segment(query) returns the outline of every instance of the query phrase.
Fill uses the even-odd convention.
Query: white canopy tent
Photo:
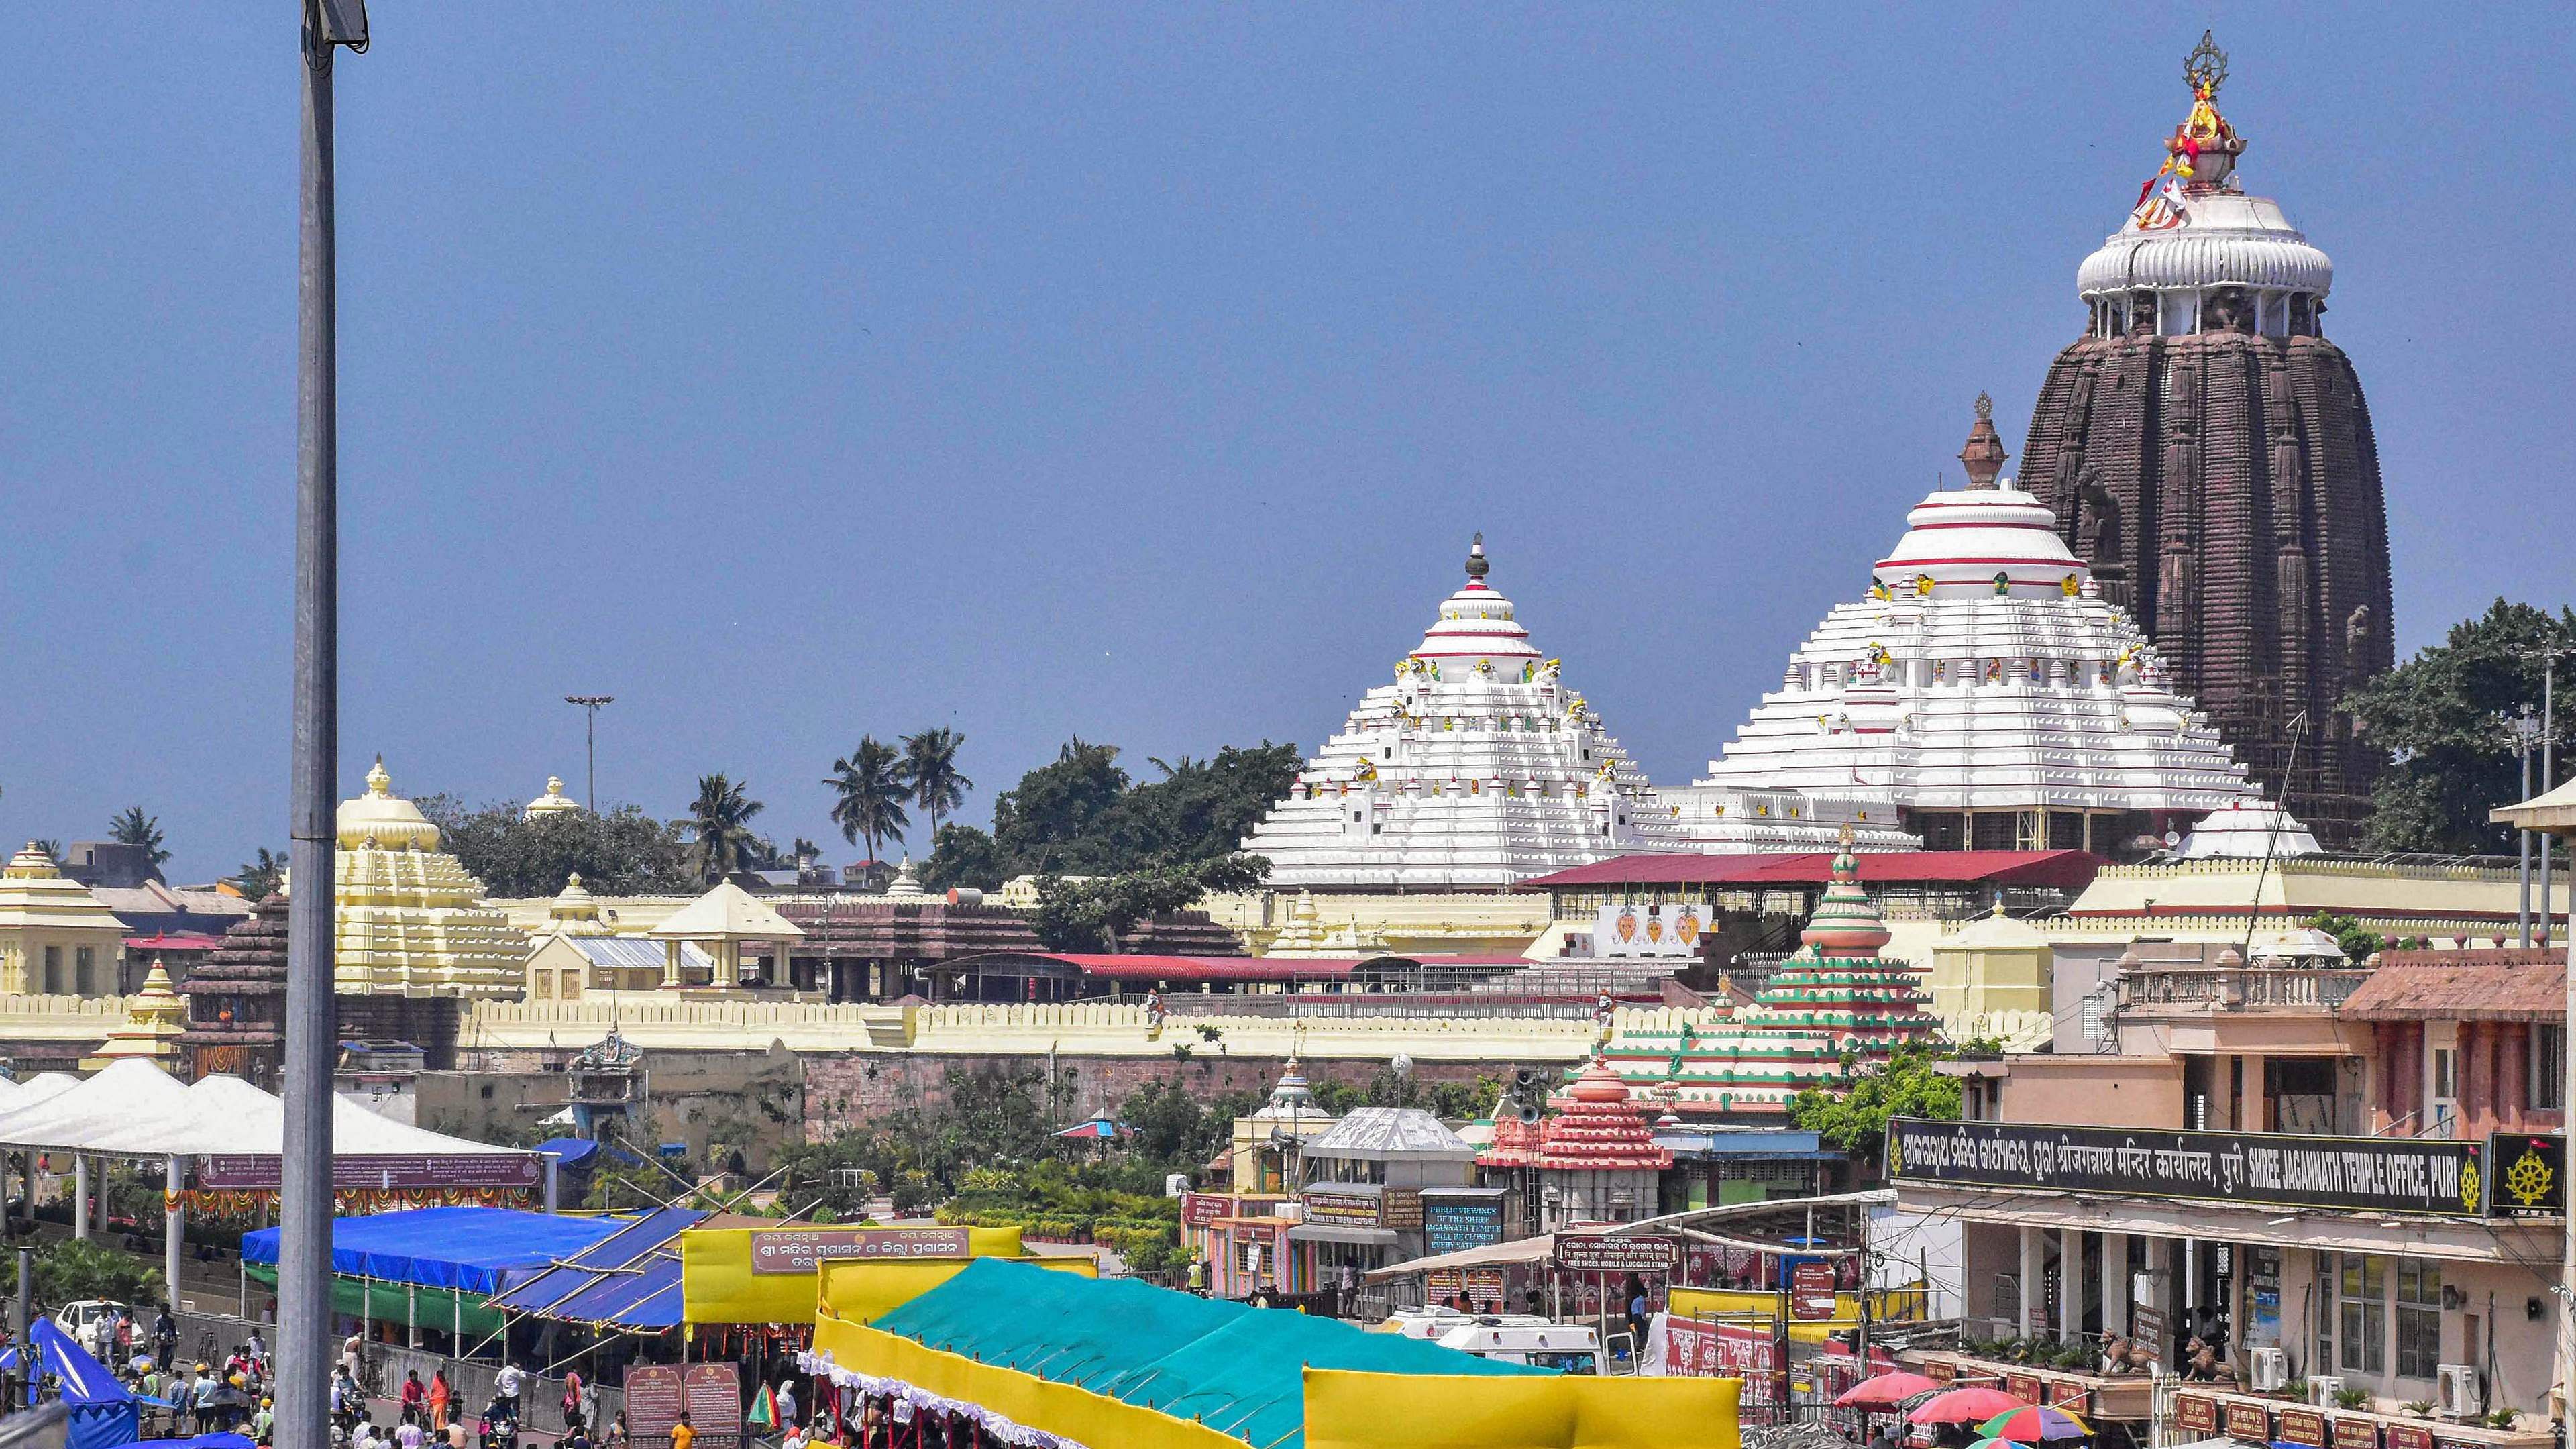
[[[149,1062],[131,1058],[113,1063],[86,1080],[50,1072],[0,1095],[0,1149],[70,1151],[75,1157],[74,1237],[89,1236],[90,1155],[164,1159],[167,1191],[174,1194],[182,1187],[187,1161],[200,1156],[275,1157],[283,1154],[285,1133],[283,1100],[237,1077],[215,1075],[185,1086]],[[518,1150],[435,1133],[384,1118],[353,1097],[336,1098],[332,1146],[336,1157],[444,1158],[530,1156]],[[175,1289],[181,1255],[183,1214],[174,1202],[165,1208],[165,1271]],[[548,1209],[554,1207],[554,1160],[545,1159]]]

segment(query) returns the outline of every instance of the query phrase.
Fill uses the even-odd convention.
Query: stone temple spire
[[[1975,401],[1975,423],[1959,457],[1965,467],[1971,489],[1991,489],[1996,487],[2001,468],[2008,455],[1993,425],[1993,402],[1989,394],[1981,392]]]
[[[2356,735],[2344,703],[2358,685],[2393,666],[2391,557],[2381,463],[2363,390],[2352,362],[2323,332],[2334,262],[2288,220],[2276,200],[2246,192],[2240,165],[2246,142],[2216,108],[2228,59],[2207,36],[2185,65],[2191,111],[2159,148],[2161,166],[2129,196],[2126,220],[2076,268],[2076,289],[2086,313],[2084,332],[2058,355],[2034,400],[2018,481],[2055,514],[2057,530],[2100,580],[2103,595],[2151,633],[2180,693],[2193,697],[2270,793],[2334,847],[2353,842],[2367,817],[2380,754]]]
[[[1481,531],[1474,533],[1468,558],[1465,565],[1465,573],[1472,580],[1481,582],[1489,573],[1490,565],[1484,554]]]

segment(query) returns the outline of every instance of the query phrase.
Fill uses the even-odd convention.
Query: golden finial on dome
[[[390,795],[390,777],[384,766],[382,757],[379,753],[364,780],[372,796],[385,797]]]

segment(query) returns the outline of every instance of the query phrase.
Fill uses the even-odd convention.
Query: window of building
[[[2565,1056],[2565,1029],[2563,1025],[2535,1024],[2531,1029],[2531,1043],[2529,1055],[2529,1105],[2535,1109],[2562,1110],[2566,1100]]]
[[[43,949],[44,970],[41,990],[48,994],[59,994],[62,990],[61,974],[62,970],[61,947],[57,945],[46,945]]]
[[[2441,1327],[2441,1281],[2438,1263],[2408,1256],[2396,1260],[2395,1277],[2396,1372],[2400,1377],[2434,1379],[2440,1359]]]
[[[2387,1305],[2387,1258],[2374,1255],[2342,1254],[2337,1281],[2338,1317],[2338,1362],[2345,1371],[2376,1376],[2386,1371]]]

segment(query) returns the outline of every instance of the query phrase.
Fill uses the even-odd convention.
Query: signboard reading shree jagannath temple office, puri
[[[2462,1217],[2483,1217],[2490,1209],[2490,1159],[2485,1142],[2429,1139],[2322,1137],[2285,1134],[2131,1130],[1990,1122],[1937,1122],[1899,1118],[1889,1124],[1886,1157],[1889,1178],[1896,1183],[2014,1188],[2181,1200]]]

